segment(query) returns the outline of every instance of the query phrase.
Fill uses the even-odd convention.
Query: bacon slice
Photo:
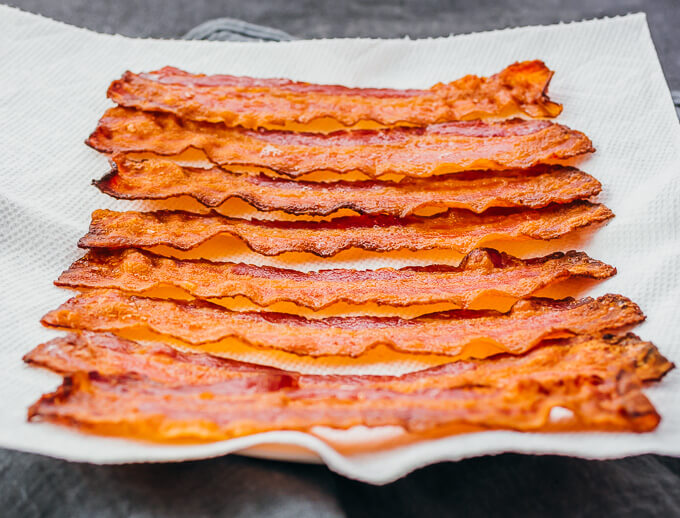
[[[296,354],[313,356],[336,355],[356,357],[373,347],[383,344],[401,352],[460,355],[469,344],[490,343],[507,352],[520,354],[537,345],[541,340],[575,334],[588,334],[635,324],[644,320],[644,315],[636,304],[621,295],[607,295],[596,299],[566,300],[532,299],[517,302],[509,312],[458,310],[427,315],[411,319],[365,316],[312,319],[290,314],[263,312],[238,312],[201,300],[184,301],[155,299],[128,295],[116,290],[96,290],[74,297],[43,317],[42,323],[49,326],[92,331],[124,331],[142,328],[192,344],[198,345],[234,337],[256,347],[273,348]]]
[[[440,83],[427,90],[405,90],[362,88],[351,88],[335,85],[320,85],[281,79],[262,79],[224,75],[191,74],[173,67],[166,67],[149,73],[135,74],[129,71],[109,86],[108,95],[117,104],[149,111],[169,112],[185,119],[213,122],[223,122],[231,126],[260,127],[264,125],[282,125],[288,122],[308,123],[318,118],[330,117],[349,127],[362,120],[372,120],[385,125],[390,125],[404,122],[419,125],[505,114],[511,111],[521,111],[533,117],[556,117],[562,110],[562,106],[548,99],[547,90],[553,73],[542,61],[526,61],[511,65],[499,73],[488,78],[469,75],[447,84]]]
[[[249,220],[225,217],[215,212],[204,214],[181,211],[162,211],[148,212],[97,210],[93,212],[89,231],[79,242],[79,246],[94,248],[100,247],[113,248],[167,246],[182,250],[189,250],[220,234],[229,234],[243,240],[253,251],[270,256],[288,252],[309,252],[326,258],[353,247],[376,251],[386,251],[403,249],[418,250],[441,248],[467,253],[487,240],[496,239],[524,240],[529,239],[554,239],[576,229],[611,218],[614,214],[603,205],[579,201],[566,205],[552,205],[542,209],[520,211],[493,209],[480,215],[464,210],[452,209],[445,215],[427,218],[416,217],[396,218],[389,216],[354,216],[337,218],[326,222]]]
[[[124,155],[117,155],[113,159],[111,172],[94,183],[103,192],[119,199],[165,199],[175,196],[188,195],[209,207],[217,206],[231,198],[239,198],[264,211],[280,210],[294,214],[326,215],[345,207],[363,214],[387,214],[404,217],[423,207],[447,207],[467,209],[480,213],[492,207],[519,207],[540,208],[552,203],[566,203],[598,194],[602,186],[595,178],[577,169],[558,166],[539,166],[532,170],[500,172],[475,172],[443,176],[436,179],[405,179],[398,183],[373,181],[340,182],[328,183],[294,181],[260,175],[237,174],[218,168],[207,169],[181,166],[171,160],[161,159],[134,160]]]
[[[449,424],[469,424],[491,429],[540,430],[548,424],[550,410],[557,405],[573,411],[575,424],[585,429],[651,431],[661,419],[640,389],[641,382],[659,379],[673,367],[653,346],[632,335],[616,338],[579,338],[541,347],[522,357],[501,356],[491,360],[457,362],[401,376],[312,376],[249,365],[199,354],[180,353],[162,345],[145,346],[104,335],[85,334],[82,338],[71,335],[42,345],[25,357],[28,362],[53,368],[69,374],[56,392],[45,395],[29,409],[29,420],[47,420],[95,432],[157,440],[217,440],[265,431],[286,429],[308,431],[316,425],[335,427],[398,425],[416,433],[432,431]]]
[[[591,141],[582,133],[548,121],[517,119],[486,123],[481,121],[454,122],[422,127],[343,131],[326,134],[229,128],[224,125],[180,120],[173,115],[138,111],[117,107],[106,112],[86,144],[105,153],[132,152],[151,152],[161,155],[176,155],[192,147],[202,150],[215,164],[256,166],[294,177],[320,170],[329,170],[339,172],[360,171],[373,178],[392,173],[415,177],[469,170],[526,168],[555,159],[565,159],[594,151]]]
[[[327,307],[337,302],[360,304],[372,302],[392,306],[449,302],[464,308],[486,293],[522,299],[551,284],[575,277],[604,279],[616,274],[616,269],[579,252],[557,253],[544,257],[524,260],[490,249],[476,249],[469,253],[458,266],[437,265],[397,269],[385,268],[373,271],[334,269],[307,273],[294,270],[252,265],[168,258],[135,249],[111,250],[94,249],[72,264],[56,281],[55,285],[76,288],[113,288],[138,293],[154,288],[170,285],[183,289],[195,297],[206,299],[210,298],[244,296],[256,304],[266,306],[283,300],[317,310]]]
[[[567,375],[571,373],[604,379],[629,364],[641,382],[659,381],[674,366],[649,342],[642,342],[636,335],[582,335],[560,340],[546,341],[523,355],[498,355],[491,358],[460,360],[398,376],[362,375],[307,375],[266,366],[237,361],[205,353],[181,351],[161,343],[144,344],[121,338],[109,333],[85,332],[81,334],[71,334],[53,339],[38,346],[24,356],[24,362],[66,375],[81,371],[96,371],[103,375],[137,374],[156,382],[172,386],[199,386],[265,374],[293,377],[296,385],[303,388],[338,388],[352,386],[389,389],[401,392],[407,392],[429,388],[451,388],[472,385],[500,387],[513,384],[516,378],[530,375],[538,377],[541,372],[548,376]]]

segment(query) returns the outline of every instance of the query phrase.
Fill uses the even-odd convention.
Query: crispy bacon
[[[466,424],[489,428],[539,431],[548,424],[551,408],[558,406],[572,410],[574,424],[583,429],[649,431],[656,427],[660,418],[640,389],[640,383],[659,379],[674,366],[659,354],[655,347],[633,336],[605,338],[580,337],[540,347],[521,357],[499,356],[489,360],[456,362],[401,376],[313,376],[250,365],[200,354],[182,353],[162,345],[142,346],[109,335],[86,334],[82,337],[71,335],[46,343],[27,355],[26,361],[68,374],[59,390],[45,395],[29,409],[29,420],[46,420],[95,432],[156,440],[217,440],[271,430],[309,430],[317,425],[335,427],[398,425],[414,433],[430,432],[448,424]]]
[[[79,334],[69,334],[51,340],[38,346],[23,357],[25,362],[67,375],[80,371],[96,371],[104,375],[138,374],[156,382],[172,386],[198,386],[265,374],[294,377],[296,386],[305,387],[339,388],[351,386],[382,388],[403,392],[433,388],[451,388],[469,385],[498,386],[512,385],[517,377],[546,375],[556,377],[570,372],[604,379],[628,364],[633,368],[638,379],[645,382],[657,381],[674,366],[662,356],[653,344],[641,341],[636,335],[581,335],[570,338],[544,342],[524,355],[497,355],[491,358],[460,360],[398,376],[360,375],[315,375],[301,374],[261,365],[247,363],[205,353],[182,351],[161,343],[144,344],[121,338],[109,333],[84,332]]]
[[[515,355],[525,352],[543,340],[573,334],[588,334],[635,324],[645,319],[637,304],[620,295],[608,295],[595,299],[572,300],[529,299],[517,302],[509,312],[457,310],[427,315],[411,319],[363,316],[310,319],[297,315],[266,312],[238,312],[201,300],[165,300],[128,295],[116,290],[95,290],[74,297],[43,317],[42,323],[49,326],[90,331],[124,331],[142,328],[192,344],[198,345],[234,337],[256,347],[273,348],[296,354],[313,356],[336,355],[356,357],[373,347],[383,344],[401,352],[439,354],[458,356],[469,346],[476,343],[492,344]]]
[[[528,239],[554,239],[576,229],[614,217],[612,212],[603,205],[578,201],[567,205],[551,205],[542,209],[521,211],[504,209],[492,209],[480,215],[464,210],[452,209],[445,215],[427,218],[417,217],[396,218],[389,216],[354,216],[338,218],[326,222],[249,220],[225,217],[215,212],[200,214],[185,211],[121,212],[106,210],[94,210],[89,231],[79,242],[79,246],[94,248],[100,247],[113,248],[167,246],[182,250],[189,250],[220,234],[228,234],[240,238],[254,251],[264,255],[276,255],[286,252],[309,252],[326,258],[353,247],[376,251],[386,251],[402,249],[421,250],[436,248],[451,249],[465,254],[489,239],[523,240]]]
[[[363,214],[387,214],[404,217],[423,207],[449,207],[467,209],[479,213],[492,207],[519,207],[540,208],[552,203],[566,203],[598,194],[602,186],[595,178],[577,169],[558,166],[539,166],[532,170],[500,172],[475,172],[444,176],[433,179],[405,179],[398,183],[374,181],[337,182],[329,183],[294,181],[266,176],[233,173],[217,167],[210,169],[181,166],[174,161],[163,159],[134,160],[122,154],[114,157],[111,172],[94,183],[103,192],[119,199],[166,199],[174,196],[189,195],[209,207],[217,206],[231,198],[239,198],[264,211],[280,210],[294,214],[326,215],[345,207]]]
[[[477,118],[481,116],[497,116],[519,111],[534,117],[556,117],[562,110],[562,106],[551,101],[546,94],[553,73],[543,62],[535,60],[516,63],[488,78],[469,75],[447,84],[440,83],[427,90],[405,90],[362,88],[351,88],[335,85],[320,85],[281,79],[264,79],[218,75],[191,74],[173,67],[165,67],[155,72],[136,74],[129,71],[109,86],[108,95],[117,104],[149,111],[169,112],[185,119],[213,122],[223,122],[231,126],[260,127],[264,125],[282,125],[288,122],[308,123],[319,118],[330,117],[348,126],[364,120],[371,120],[386,125],[405,123],[425,125],[437,122]]]
[[[361,171],[372,178],[391,173],[415,177],[470,170],[526,168],[555,159],[565,159],[594,151],[591,141],[582,133],[549,121],[516,119],[487,123],[480,121],[455,122],[419,127],[342,131],[326,134],[229,128],[224,125],[181,120],[170,114],[143,112],[127,108],[115,107],[106,112],[87,142],[91,147],[106,153],[131,152],[151,152],[161,155],[176,155],[192,147],[202,150],[215,164],[257,166],[294,177],[320,170],[329,170],[338,172]]]
[[[115,288],[130,292],[141,293],[150,289],[170,285],[183,289],[195,297],[206,299],[210,298],[244,296],[258,305],[267,306],[280,301],[289,301],[318,311],[337,302],[360,304],[372,302],[392,306],[449,302],[464,308],[486,293],[518,298],[523,298],[548,285],[574,277],[605,279],[617,273],[614,267],[592,259],[582,252],[555,253],[545,257],[524,260],[490,249],[476,249],[469,253],[458,266],[437,265],[397,269],[387,268],[366,271],[338,269],[307,272],[263,266],[168,258],[137,249],[103,250],[93,249],[62,273],[55,285],[75,288]]]

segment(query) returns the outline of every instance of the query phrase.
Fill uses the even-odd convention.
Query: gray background
[[[234,456],[186,463],[113,466],[78,464],[0,449],[0,515],[5,516],[268,516],[284,517],[349,516],[596,516],[680,516],[680,460],[650,455],[604,462],[546,456],[499,455],[427,467],[395,483],[379,488],[344,479],[322,467],[250,459]],[[680,23],[680,0],[589,0],[433,1],[290,0],[286,1],[135,0],[12,0],[10,4],[72,24],[100,31],[127,35],[178,38],[194,26],[209,19],[227,16],[278,28],[298,37],[395,36],[428,37],[531,24],[542,24],[645,11],[668,81],[673,89],[680,89],[680,49],[676,40]]]

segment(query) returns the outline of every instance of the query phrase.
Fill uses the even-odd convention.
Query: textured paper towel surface
[[[445,438],[373,454],[343,456],[312,436],[291,432],[277,432],[201,446],[165,446],[88,436],[48,424],[26,424],[25,410],[41,393],[54,389],[60,377],[22,365],[21,355],[56,333],[40,327],[38,318],[71,295],[50,284],[80,254],[75,241],[86,232],[91,211],[99,207],[139,209],[139,204],[112,201],[89,184],[107,170],[106,160],[82,143],[109,104],[104,95],[109,82],[127,69],[142,71],[171,65],[197,72],[240,74],[362,86],[416,88],[454,79],[468,73],[488,75],[517,60],[540,58],[556,71],[550,95],[566,107],[559,121],[589,134],[599,152],[579,165],[604,183],[601,198],[618,216],[586,241],[562,240],[544,246],[542,251],[577,247],[619,268],[618,276],[592,289],[592,295],[618,291],[640,303],[649,320],[635,332],[655,342],[670,359],[680,363],[680,229],[680,129],[643,15],[546,27],[524,28],[422,41],[357,39],[268,43],[234,43],[142,40],[96,34],[0,6],[0,52],[3,72],[0,76],[0,210],[1,224],[0,275],[3,291],[0,308],[2,334],[0,392],[0,446],[96,463],[189,459],[219,455],[261,443],[297,444],[315,450],[332,469],[351,477],[375,483],[387,482],[429,462],[504,451],[555,453],[601,458],[649,452],[680,455],[680,373],[672,372],[661,385],[647,391],[664,418],[658,430],[650,434],[529,434],[494,432]],[[341,254],[338,258],[296,263],[299,269],[346,266],[370,268],[429,262],[458,262],[458,257],[441,251],[422,255]],[[247,352],[236,357],[308,371],[324,371],[321,363]],[[259,257],[236,245],[224,258],[276,266],[280,259]],[[375,372],[400,372],[419,367],[417,360],[388,364],[378,361],[360,367]],[[346,361],[334,370],[344,372],[359,368]]]

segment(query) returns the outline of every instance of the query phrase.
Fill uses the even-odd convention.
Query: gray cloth
[[[214,459],[182,463],[93,466],[0,449],[0,514],[9,517],[126,517],[191,517],[214,516],[237,517],[436,517],[440,516],[519,517],[578,517],[582,516],[653,517],[680,516],[680,459],[648,455],[610,461],[591,461],[566,457],[507,454],[428,466],[392,484],[381,487],[370,486],[332,474],[326,467],[250,459],[233,455]],[[377,17],[384,20],[364,35],[399,36],[402,32],[422,36],[456,32],[454,25],[464,18],[468,31],[491,28],[480,24],[480,19],[503,25],[539,23],[617,13],[599,6],[611,6],[611,0],[579,0],[580,7],[563,8],[558,13],[557,2],[548,0],[538,10],[532,0],[515,0],[500,13],[483,0],[468,3],[414,0],[401,2],[401,11],[375,1]],[[15,0],[15,4],[61,19],[73,20],[96,5],[101,9],[113,9],[118,17],[128,16],[136,24],[149,7],[132,0],[104,3],[75,0]],[[277,30],[225,18],[207,22],[186,33],[186,38],[239,41],[289,39],[294,37]],[[333,15],[342,2],[288,0],[285,8],[302,16],[305,6],[313,10],[306,14],[323,18],[329,35],[358,35],[352,32],[334,33],[330,27],[360,21],[366,7],[356,0],[349,1],[350,10],[342,15]],[[674,43],[679,10],[667,11],[677,0],[651,2],[652,33],[663,42],[670,38]],[[165,3],[137,35],[174,36],[155,33],[187,5],[192,6],[192,17],[213,8],[202,0],[183,2],[176,0],[174,12]],[[230,12],[241,8],[275,23],[277,15],[270,2],[235,1]],[[96,11],[81,23],[101,31],[110,31],[109,18]],[[680,51],[667,54],[667,77],[680,79]],[[635,0],[627,3],[626,11],[639,9]],[[327,6],[332,14],[319,14],[320,6]],[[448,17],[449,10],[464,13],[452,19]],[[322,30],[307,23],[305,31]],[[61,10],[62,17],[54,13],[55,5]]]
[[[259,25],[249,23],[236,19],[223,17],[205,22],[187,32],[183,37],[184,39],[205,40],[234,41],[287,41],[297,39],[287,33],[276,29]]]

